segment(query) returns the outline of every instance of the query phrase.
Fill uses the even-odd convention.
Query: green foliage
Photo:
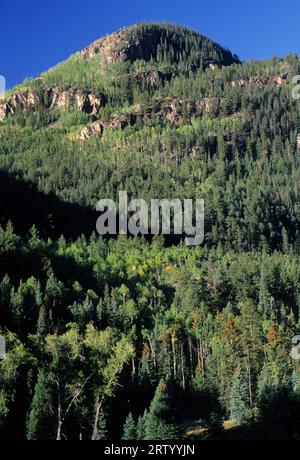
[[[107,440],[107,430],[106,415],[102,409],[99,419],[98,429],[97,440]]]
[[[91,426],[95,421],[95,403],[102,403],[97,426],[97,438],[109,429],[102,430],[103,404],[111,417],[110,401],[121,398],[120,386],[125,378],[127,390],[144,393],[148,387],[157,386],[159,380],[171,376],[184,391],[192,384],[194,401],[179,409],[179,414],[193,410],[193,416],[208,418],[217,410],[220,422],[227,414],[240,423],[248,423],[255,417],[259,420],[270,420],[268,405],[275,410],[272,393],[283,384],[289,386],[292,374],[298,372],[289,359],[290,338],[298,333],[296,321],[299,308],[299,254],[264,253],[258,252],[239,254],[204,248],[165,247],[161,244],[120,237],[105,244],[93,236],[88,240],[45,242],[32,230],[26,239],[14,235],[18,245],[8,245],[9,258],[23,257],[22,271],[27,274],[23,281],[16,281],[15,267],[6,266],[12,279],[5,275],[0,283],[0,321],[21,337],[18,347],[21,362],[31,349],[40,368],[45,369],[39,378],[24,376],[31,390],[32,398],[28,413],[27,432],[31,438],[57,437],[57,401],[60,394],[63,422],[61,435],[77,439],[82,429],[86,438],[91,439]],[[137,420],[137,440],[162,434],[151,432],[156,425],[171,436],[178,424],[172,413],[164,417],[159,411],[170,406],[174,394],[159,388],[149,413]],[[18,351],[2,363],[1,411],[4,424],[10,406],[9,402],[14,393]],[[49,262],[36,266],[31,263],[32,254],[39,248],[47,251]],[[210,437],[223,436],[215,419],[209,426]],[[61,271],[60,258],[68,260],[68,277]],[[136,414],[149,407],[145,398],[143,407],[133,408]],[[7,373],[3,373],[7,366],[13,369]],[[47,404],[37,402],[47,397]],[[75,400],[68,411],[68,402]],[[48,425],[48,436],[44,429]]]
[[[171,400],[169,385],[162,381],[158,385],[145,422],[145,440],[176,440],[180,435],[180,429],[176,422],[175,410],[173,405],[174,401]]]
[[[238,424],[243,424],[249,422],[251,418],[251,414],[249,398],[249,389],[247,385],[245,373],[239,367],[233,377],[232,384],[232,388],[230,398],[230,416],[232,420]]]
[[[59,120],[62,127],[67,129],[72,127],[75,126],[85,125],[89,123],[90,119],[89,115],[79,111],[63,111],[60,116]]]
[[[289,77],[300,73],[299,56],[240,64],[234,55],[205,38],[178,26],[143,24],[122,31],[116,51],[132,50],[140,40],[146,53],[139,60],[129,53],[127,61],[104,64],[100,54],[87,59],[78,53],[35,80],[26,81],[17,91],[33,89],[43,96],[47,87],[79,89],[103,95],[108,104],[96,115],[100,121],[137,116],[136,123],[123,129],[105,128],[102,138],[80,142],[74,138],[81,127],[92,121],[88,115],[71,108],[66,111],[46,108],[46,104],[26,112],[20,110],[0,124],[0,186],[2,191],[0,237],[0,326],[8,347],[7,358],[0,362],[0,437],[15,433],[17,420],[20,435],[29,439],[115,439],[123,434],[126,439],[182,439],[180,424],[191,417],[203,421],[209,438],[223,438],[222,423],[229,416],[238,424],[247,424],[262,437],[299,438],[299,367],[289,357],[292,336],[299,335],[300,278],[299,147],[296,142],[300,124],[299,104],[291,99]],[[206,234],[204,247],[188,248],[174,240],[131,238],[102,239],[93,233],[96,217],[87,217],[100,197],[117,199],[119,189],[144,198],[205,198]],[[135,421],[126,401],[134,414],[142,414]]]
[[[51,434],[49,431],[50,427],[53,426],[53,417],[54,417],[52,404],[53,402],[53,386],[50,379],[45,370],[40,370],[38,375],[37,382],[34,389],[34,394],[29,413],[26,427],[27,435],[27,439],[30,440],[48,439]]]
[[[129,414],[126,419],[123,430],[123,435],[122,439],[125,440],[135,440],[137,435],[137,428],[136,423],[131,412]]]

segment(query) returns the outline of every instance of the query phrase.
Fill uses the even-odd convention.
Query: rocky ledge
[[[254,76],[247,79],[243,79],[232,81],[231,84],[234,88],[235,86],[240,87],[247,87],[251,85],[256,85],[259,87],[263,87],[270,83],[274,85],[275,87],[279,87],[287,83],[288,81],[288,73],[282,75],[269,77],[270,76]]]
[[[103,95],[97,95],[79,90],[73,89],[63,90],[57,87],[53,88],[47,88],[42,91],[27,91],[14,94],[9,100],[0,104],[0,121],[4,121],[8,116],[17,112],[35,111],[41,107],[47,108],[48,109],[57,107],[62,109],[75,108],[92,116],[96,116],[101,108],[105,106],[106,101]]]
[[[154,119],[161,124],[166,121],[172,125],[179,124],[183,122],[191,123],[193,119],[200,117],[209,112],[212,104],[214,103],[221,104],[221,98],[212,99],[206,98],[196,101],[167,98],[152,105],[144,109],[138,110],[128,114],[121,114],[107,121],[96,121],[84,127],[77,137],[78,140],[85,140],[97,137],[102,137],[104,130],[109,128],[122,130],[126,128],[140,123],[144,125],[150,125]]]

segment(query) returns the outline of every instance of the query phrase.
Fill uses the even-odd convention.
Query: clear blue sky
[[[276,55],[282,56],[290,52],[300,53],[299,29],[300,13],[300,4],[299,0],[172,0],[92,0],[9,0],[1,3],[0,14],[1,19],[0,34],[0,74],[5,75],[9,88],[29,76],[34,76],[65,59],[94,40],[123,26],[142,21],[168,21],[182,24],[195,29],[230,49],[244,60],[266,58]]]

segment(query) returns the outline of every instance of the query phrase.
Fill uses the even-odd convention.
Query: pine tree
[[[145,410],[144,414],[139,417],[138,420],[136,430],[136,439],[139,440],[143,440],[145,436],[145,427],[148,414],[147,410]]]
[[[106,415],[104,411],[102,410],[99,417],[98,429],[97,440],[107,440],[107,430]]]
[[[51,392],[51,386],[47,372],[44,370],[40,370],[38,376],[34,391],[34,396],[31,405],[26,425],[27,437],[28,440],[38,440],[51,438],[51,425],[53,426],[54,421],[52,419],[52,406],[53,402]]]
[[[45,335],[48,331],[47,316],[47,311],[45,306],[43,305],[40,307],[38,320],[37,325],[37,334],[43,336],[41,335]]]
[[[122,439],[125,440],[134,440],[136,439],[137,431],[137,425],[131,412],[130,412],[126,419],[123,430],[123,435]]]
[[[295,375],[284,358],[284,354],[276,343],[271,344],[269,340],[269,348],[272,344],[272,349],[267,349],[268,356],[257,382],[257,397],[258,419],[265,434],[272,439],[287,439],[292,437],[293,433],[297,432],[299,423],[298,418],[299,408],[297,395],[295,391]]]
[[[286,254],[288,254],[290,250],[289,240],[289,236],[287,231],[285,227],[284,226],[281,233],[282,241],[282,252]]]
[[[247,423],[250,419],[251,413],[249,402],[249,393],[247,384],[244,379],[244,374],[240,367],[235,372],[232,383],[232,388],[230,398],[230,416],[233,421],[239,424]]]
[[[163,381],[161,381],[156,390],[154,398],[150,406],[150,409],[146,419],[145,428],[145,440],[169,440],[178,438],[180,430],[175,418],[174,409],[174,403],[170,396],[170,386]]]

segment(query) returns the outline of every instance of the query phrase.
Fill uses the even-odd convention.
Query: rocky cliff
[[[63,109],[75,108],[92,116],[96,116],[100,108],[105,106],[106,102],[105,97],[100,94],[96,95],[85,91],[73,89],[63,90],[57,87],[52,88],[47,88],[41,92],[39,91],[29,91],[17,93],[0,105],[0,121],[3,121],[7,116],[15,114],[17,112],[35,111],[42,107],[48,109],[57,107]]]

